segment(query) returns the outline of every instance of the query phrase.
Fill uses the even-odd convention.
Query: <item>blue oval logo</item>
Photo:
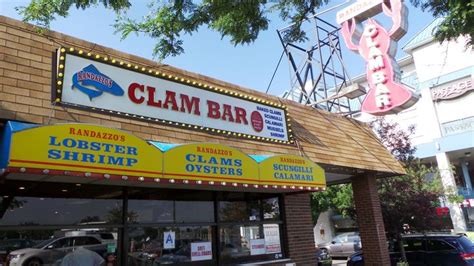
[[[117,96],[122,96],[124,93],[123,89],[114,81],[110,78],[104,74],[99,71],[94,65],[90,64],[90,65],[84,68],[80,71],[74,74],[72,78],[73,82],[72,89],[76,88],[83,93],[87,95],[92,102],[92,99],[101,95],[105,92]]]

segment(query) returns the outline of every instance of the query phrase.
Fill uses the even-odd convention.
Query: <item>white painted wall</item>
[[[419,87],[420,100],[412,107],[394,115],[387,115],[385,118],[390,121],[397,122],[402,129],[406,129],[411,125],[415,125],[415,134],[411,136],[412,145],[417,145],[431,142],[435,139],[441,137],[440,123],[444,123],[457,120],[468,117],[474,116],[474,91],[466,94],[459,98],[435,103],[432,99],[431,92],[429,87]],[[402,78],[416,74],[420,83],[437,78],[455,71],[474,66],[474,50],[465,48],[466,38],[460,38],[456,41],[446,42],[440,45],[436,40],[417,48],[412,51],[413,62],[407,64],[400,67]],[[365,122],[371,122],[375,117],[366,114],[360,114],[356,119]],[[368,90],[366,80],[357,81]],[[446,86],[441,83],[440,86]]]
[[[457,120],[468,117],[474,116],[474,92],[472,91],[459,98],[446,101],[442,101],[435,103],[438,115],[439,121],[440,123],[444,123]]]
[[[462,37],[455,41],[445,42],[441,44],[437,41],[433,41],[427,44],[417,48],[412,51],[412,56],[413,56],[418,76],[420,82],[426,81],[464,68],[474,64],[474,53],[473,49],[466,49],[466,38]]]

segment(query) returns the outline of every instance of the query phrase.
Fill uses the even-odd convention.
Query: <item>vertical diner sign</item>
[[[337,15],[337,22],[342,25],[341,32],[346,44],[349,49],[360,54],[367,61],[366,68],[367,80],[370,89],[362,104],[361,111],[374,115],[383,115],[391,113],[396,113],[415,104],[418,98],[413,91],[400,82],[400,78],[399,67],[394,58],[396,53],[396,44],[406,32],[408,27],[407,18],[408,10],[401,0],[358,0],[353,4],[338,12]],[[379,23],[371,17],[383,11],[392,21],[392,28],[388,31]],[[361,27],[361,24],[364,20],[368,21]],[[361,33],[358,28],[363,28]]]

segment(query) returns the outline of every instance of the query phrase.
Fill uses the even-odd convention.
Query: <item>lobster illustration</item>
[[[362,104],[361,111],[374,115],[383,115],[391,113],[396,113],[411,106],[417,102],[417,95],[404,85],[400,83],[400,76],[399,67],[394,59],[397,49],[396,42],[407,33],[407,18],[408,10],[401,0],[381,0],[371,1],[363,0],[356,3],[360,6],[367,5],[365,2],[376,2],[373,8],[380,13],[380,9],[388,16],[392,19],[393,24],[389,32],[373,18],[368,18],[361,32],[363,16],[359,14],[351,17],[341,23],[341,29],[342,35],[346,44],[349,49],[360,54],[367,62],[366,66],[367,80],[370,88]]]

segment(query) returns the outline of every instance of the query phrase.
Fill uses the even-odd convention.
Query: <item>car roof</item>
[[[463,235],[454,234],[446,233],[429,233],[425,234],[406,234],[401,236],[404,238],[418,238],[422,237],[429,238],[455,238],[463,236]]]

